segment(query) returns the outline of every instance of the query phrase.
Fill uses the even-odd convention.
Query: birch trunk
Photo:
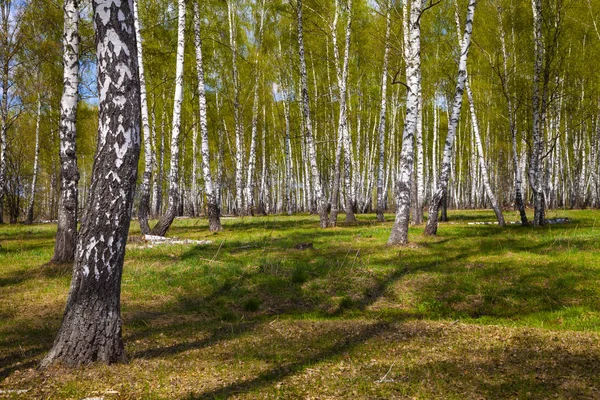
[[[171,155],[169,177],[169,196],[167,209],[151,231],[152,235],[164,236],[168,230],[179,210],[179,198],[180,194],[179,181],[179,151],[180,153],[179,141],[181,130],[181,111],[183,100],[184,51],[185,49],[185,32],[186,6],[184,0],[178,0],[178,32],[177,53],[176,74],[173,115],[171,143]]]
[[[504,94],[507,102],[509,125],[511,136],[513,167],[515,172],[515,206],[519,212],[522,226],[526,226],[528,223],[523,197],[522,186],[523,177],[521,171],[518,150],[516,114],[514,108],[509,84],[508,61],[508,56],[506,46],[506,35],[503,27],[503,23],[501,15],[501,8],[498,6],[498,11],[499,35],[503,60],[503,66],[502,75],[503,73],[502,86]]]
[[[534,215],[533,226],[541,226],[545,224],[545,203],[543,187],[543,160],[542,158],[543,146],[543,110],[540,110],[540,83],[542,71],[544,48],[542,33],[542,9],[541,0],[532,0],[534,35],[534,66],[533,89],[532,103],[533,117],[533,143],[529,166],[529,178],[530,186],[533,192],[534,200]]]
[[[140,148],[140,121],[139,84],[132,1],[122,1],[118,6],[111,0],[93,0],[93,10],[96,35],[99,102],[99,112],[98,145],[94,162],[89,201],[86,207],[79,236],[71,286],[62,323],[52,349],[41,363],[43,367],[58,361],[75,367],[97,361],[109,363],[126,361],[122,337],[122,321],[120,315],[120,290],[123,262],[130,223],[137,175],[137,166]]]
[[[154,188],[152,210],[152,214],[155,216],[159,216],[162,208],[163,191],[164,163],[165,135],[166,105],[165,93],[163,89],[162,98],[161,127],[160,147],[156,150],[157,154],[157,159],[156,163],[157,167],[157,171],[154,175]],[[155,146],[159,145],[155,140]],[[156,122],[152,125],[155,126]]]
[[[78,32],[79,17],[78,0],[66,0],[64,6],[63,57],[63,90],[60,109],[61,115],[59,130],[61,170],[60,177],[60,192],[58,208],[58,227],[52,262],[59,263],[71,262],[74,260],[77,237],[78,189],[79,176],[76,153],[76,125],[78,98],[79,70],[79,56],[80,40]]]
[[[199,116],[200,120],[201,147],[202,165],[205,190],[207,202],[207,211],[210,231],[219,231],[222,229],[220,219],[220,208],[218,203],[217,194],[213,184],[210,166],[210,152],[207,119],[207,111],[205,89],[205,84],[203,62],[201,33],[200,24],[200,16],[198,2],[194,0],[194,32],[196,55],[196,61],[198,85]]]
[[[8,96],[10,65],[10,58],[8,55],[10,45],[9,40],[10,36],[9,27],[9,20],[11,12],[10,2],[4,1],[0,4],[1,20],[1,33],[0,60],[2,63],[1,67],[2,95],[0,99],[0,224],[4,223],[3,216],[3,210],[6,185],[7,161],[7,138],[9,111]]]
[[[477,157],[479,166],[482,176],[484,188],[490,202],[491,206],[495,213],[500,226],[505,226],[505,221],[501,210],[489,182],[489,177],[485,160],[477,116],[472,91],[468,77],[467,68],[464,69],[467,76],[465,82],[465,86],[467,93],[471,118],[474,147],[476,147],[476,152],[472,150],[472,157]],[[472,185],[471,194],[471,206],[477,206],[477,201],[476,197],[477,189],[477,161],[473,160],[471,170]],[[455,0],[455,21],[457,28],[457,32],[461,31],[458,9],[458,4]],[[459,37],[459,47],[462,48],[462,42]],[[488,130],[488,140],[489,138],[489,128]]]
[[[251,141],[247,175],[246,190],[246,204],[245,215],[254,215],[254,173],[256,166],[256,156],[257,136],[258,122],[259,100],[259,83],[261,79],[261,74],[259,62],[259,58],[262,46],[263,27],[265,12],[265,0],[262,0],[257,44],[257,51],[255,63],[256,76],[255,80],[253,106]]]
[[[411,200],[411,191],[414,157],[414,139],[417,128],[419,107],[420,70],[421,66],[420,55],[420,18],[423,6],[423,0],[411,0],[410,4],[409,21],[404,26],[408,25],[407,38],[405,35],[406,76],[408,89],[406,103],[406,110],[400,159],[400,173],[397,184],[396,192],[398,205],[394,224],[388,241],[388,245],[408,244],[408,230]]]
[[[41,114],[41,102],[40,95],[38,92],[37,101],[37,115],[36,119],[35,140],[34,164],[33,171],[33,176],[32,180],[30,198],[29,197],[27,216],[27,224],[32,224],[34,216],[34,204],[37,181],[39,166],[39,158],[40,144],[39,137]]]
[[[148,223],[148,217],[150,206],[150,187],[152,178],[153,154],[150,133],[149,117],[145,78],[142,53],[142,41],[141,37],[138,7],[138,0],[133,0],[133,11],[135,31],[139,73],[140,89],[141,118],[144,144],[144,161],[145,163],[142,181],[140,188],[140,199],[138,213],[138,219],[142,234],[150,234],[150,227]]]
[[[244,188],[243,179],[244,143],[243,130],[241,126],[239,92],[239,80],[237,60],[237,21],[236,23],[237,11],[232,0],[227,0],[228,11],[229,33],[229,38],[232,55],[232,73],[234,97],[234,115],[235,145],[236,149],[235,156],[235,184],[236,188],[235,199],[235,213],[239,215],[243,212],[243,196]]]
[[[425,235],[434,235],[437,233],[438,221],[438,211],[443,199],[447,196],[448,182],[449,182],[452,159],[453,146],[460,117],[463,96],[467,74],[467,60],[473,26],[473,22],[476,0],[469,0],[464,34],[461,44],[457,85],[448,124],[448,133],[445,144],[441,169],[441,173],[435,193],[433,193],[429,209],[427,224],[425,230]]]
[[[322,186],[320,180],[316,151],[313,140],[312,124],[310,113],[310,105],[308,89],[308,84],[303,35],[302,0],[297,0],[297,22],[299,54],[300,64],[301,88],[301,96],[303,104],[303,116],[305,123],[305,132],[309,156],[309,161],[311,165],[311,173],[312,185],[315,191],[315,199],[317,203],[320,220],[320,226],[325,229],[329,224],[327,210],[327,201],[324,195]]]
[[[472,122],[472,127],[478,156],[479,164],[482,176],[484,188],[490,202],[491,206],[495,213],[500,226],[505,226],[505,221],[503,215],[496,198],[491,188],[486,164],[483,151],[478,122],[475,110],[473,97],[469,82],[467,77],[465,84],[467,92],[469,103]]]
[[[262,153],[262,162],[261,181],[259,195],[260,211],[264,216],[268,215],[269,208],[266,200],[267,182],[267,159],[266,155],[267,151],[266,146],[266,107],[264,103],[262,112],[263,116],[262,137],[261,143]]]

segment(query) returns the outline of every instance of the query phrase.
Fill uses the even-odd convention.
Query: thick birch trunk
[[[164,236],[171,225],[178,212],[180,191],[179,184],[179,154],[180,150],[179,141],[181,129],[181,111],[183,100],[184,51],[185,49],[185,30],[186,6],[184,0],[178,0],[178,31],[176,75],[172,128],[171,145],[171,155],[169,177],[169,196],[167,210],[154,227],[151,232],[153,235]]]
[[[467,16],[463,38],[461,44],[459,64],[458,79],[450,117],[449,116],[448,133],[445,144],[440,177],[436,190],[433,194],[430,204],[427,224],[425,230],[425,234],[434,236],[437,232],[438,220],[438,211],[443,199],[447,196],[448,182],[449,182],[452,159],[453,146],[460,117],[463,96],[467,74],[467,60],[471,37],[476,0],[470,0],[467,12]]]
[[[298,40],[300,64],[301,86],[301,96],[303,104],[303,115],[305,128],[305,132],[309,157],[309,161],[311,165],[311,173],[312,185],[315,191],[315,199],[318,205],[318,210],[320,218],[320,226],[325,229],[329,224],[327,212],[327,201],[324,195],[321,183],[317,162],[317,157],[313,139],[312,125],[310,113],[310,105],[308,89],[307,74],[303,35],[302,0],[298,0],[297,3]]]
[[[153,158],[153,154],[150,133],[149,117],[145,77],[142,53],[142,44],[138,8],[138,0],[133,0],[133,11],[135,28],[138,62],[140,86],[140,97],[143,138],[144,142],[144,161],[145,163],[142,181],[140,188],[140,199],[138,213],[138,219],[142,234],[150,234],[150,227],[148,223],[148,217],[150,206],[150,187],[152,178]]]
[[[27,219],[27,224],[31,224],[33,222],[34,214],[34,206],[35,194],[37,185],[37,181],[39,166],[39,160],[40,142],[39,137],[41,114],[41,100],[38,92],[37,105],[36,127],[35,132],[35,144],[34,161],[33,174],[31,186],[31,191],[29,200],[28,204]]]
[[[126,360],[122,338],[122,321],[120,315],[120,293],[122,270],[132,210],[137,174],[137,166],[140,148],[140,111],[138,71],[132,5],[132,1],[122,1],[118,7],[112,1],[94,0],[93,7],[96,35],[99,100],[98,145],[94,163],[89,200],[86,207],[79,236],[71,286],[62,323],[52,349],[42,362],[42,367],[57,362],[76,366],[98,361],[110,364]]]
[[[199,116],[200,120],[201,148],[202,166],[207,204],[207,211],[210,231],[219,231],[222,229],[220,219],[220,208],[218,203],[217,194],[213,184],[210,166],[210,152],[207,119],[207,111],[205,89],[205,85],[200,24],[200,16],[198,2],[194,0],[194,32],[196,55],[196,61],[198,85]]]
[[[61,114],[59,131],[60,139],[60,150],[61,170],[60,179],[61,183],[58,210],[58,225],[54,253],[52,261],[58,263],[70,262],[74,260],[77,237],[78,187],[79,176],[76,153],[76,127],[79,75],[79,53],[80,41],[78,31],[79,17],[78,0],[67,0],[64,5],[63,61],[63,91],[60,110]]]
[[[423,6],[422,0],[411,0],[410,7],[407,37],[405,35],[406,76],[408,89],[407,94],[406,107],[401,154],[400,155],[400,174],[398,178],[396,192],[398,206],[395,221],[388,241],[388,245],[408,244],[408,230],[411,200],[411,191],[414,157],[414,139],[417,128],[419,108],[420,70],[421,66],[420,55],[420,18]]]

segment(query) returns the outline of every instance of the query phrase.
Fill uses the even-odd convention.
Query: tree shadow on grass
[[[261,388],[286,377],[299,373],[308,367],[334,358],[350,351],[359,345],[364,343],[375,336],[384,333],[390,329],[390,325],[384,322],[378,322],[374,324],[361,327],[359,332],[352,335],[337,338],[330,346],[305,356],[300,356],[297,361],[280,364],[264,372],[260,373],[255,377],[251,379],[236,383],[232,383],[203,393],[191,393],[184,399],[193,400],[222,398],[243,393]]]

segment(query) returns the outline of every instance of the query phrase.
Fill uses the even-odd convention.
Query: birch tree
[[[252,119],[252,125],[250,151],[248,165],[246,188],[246,206],[245,215],[254,215],[254,173],[256,165],[256,157],[257,135],[258,126],[259,94],[259,88],[262,74],[261,74],[259,62],[262,45],[263,28],[265,13],[265,0],[262,0],[261,4],[257,41],[256,47],[257,45],[255,64],[256,76],[254,88],[254,93]],[[263,119],[263,125],[265,122]]]
[[[79,72],[79,62],[80,40],[78,31],[79,19],[79,7],[78,0],[66,0],[64,4],[63,65],[63,92],[61,100],[60,111],[61,116],[59,129],[61,170],[60,175],[60,191],[58,207],[58,226],[54,251],[53,262],[58,263],[73,262],[75,255],[75,250],[77,237],[78,189],[79,173],[77,164],[76,147],[76,129],[78,98]]]
[[[244,137],[240,112],[239,87],[239,83],[237,39],[237,9],[235,4],[235,0],[227,0],[229,31],[229,43],[232,53],[232,82],[234,94],[234,103],[233,101],[234,115],[235,145],[235,185],[236,189],[235,196],[235,212],[240,215],[243,211],[243,206],[244,178],[243,172],[244,164]]]
[[[34,203],[37,184],[39,167],[40,139],[40,132],[41,110],[41,100],[39,92],[37,98],[37,111],[36,116],[35,139],[34,162],[32,183],[31,184],[31,191],[28,204],[27,217],[26,224],[33,224],[34,212]]]
[[[465,81],[465,85],[468,100],[475,146],[477,151],[476,155],[483,180],[484,189],[497,218],[498,223],[501,227],[505,225],[504,217],[498,203],[495,195],[490,185],[486,162],[484,157],[483,148],[475,106],[468,73],[466,71],[467,77]],[[457,32],[461,32],[461,26],[459,16],[457,0],[455,2],[455,21],[457,28]],[[458,37],[459,41],[459,48],[462,48],[462,42],[459,35]],[[475,152],[473,152],[473,156],[475,156]],[[475,163],[473,163],[473,167],[475,167]],[[473,189],[471,193],[475,192]]]
[[[207,211],[210,231],[219,231],[222,229],[220,219],[220,208],[217,199],[217,194],[213,184],[210,163],[210,153],[207,120],[207,112],[205,88],[204,69],[203,63],[200,18],[198,2],[194,0],[194,33],[196,56],[196,62],[198,85],[199,117],[200,121],[201,148],[202,166],[204,181],[205,192],[207,200]]]
[[[301,89],[301,98],[303,106],[304,130],[308,151],[309,160],[311,167],[311,173],[312,185],[315,191],[315,199],[317,203],[318,211],[320,218],[320,226],[325,229],[330,225],[327,210],[327,201],[324,195],[320,179],[319,171],[317,163],[317,157],[313,139],[312,124],[310,113],[310,103],[308,89],[308,83],[304,44],[303,33],[303,19],[302,0],[297,0],[297,21],[298,41],[300,65]]]
[[[473,22],[476,0],[469,0],[467,15],[463,37],[461,42],[457,84],[449,118],[448,128],[448,132],[445,144],[441,168],[441,174],[438,180],[438,185],[432,196],[429,209],[427,224],[425,230],[425,234],[434,236],[437,232],[438,222],[438,211],[443,199],[447,192],[450,175],[452,160],[453,147],[457,129],[459,123],[463,97],[467,75],[467,60],[473,26]]]
[[[391,18],[391,5],[389,1],[387,2],[386,23],[386,27],[383,64],[381,83],[381,100],[378,133],[378,156],[379,154],[377,173],[377,198],[376,213],[378,221],[385,222],[384,212],[385,204],[384,181],[386,173],[384,169],[385,163],[385,147],[386,125],[387,103],[387,83],[388,67],[390,48]]]
[[[507,102],[507,108],[511,138],[512,159],[514,171],[515,205],[519,212],[522,226],[526,226],[528,222],[522,192],[522,185],[523,177],[521,171],[518,149],[516,112],[514,108],[513,97],[510,90],[510,84],[508,68],[508,55],[506,45],[506,36],[503,24],[501,9],[497,4],[498,27],[502,56],[502,67],[501,76],[502,88],[504,96]]]
[[[423,0],[410,0],[410,14],[407,35],[409,39],[405,41],[407,92],[405,121],[402,139],[402,148],[400,156],[400,173],[397,184],[397,209],[395,221],[388,241],[388,245],[408,244],[408,229],[411,200],[411,188],[414,159],[414,139],[418,121],[420,80],[421,74],[420,44],[421,38],[420,21],[423,5]]]
[[[183,100],[184,53],[185,51],[185,32],[186,10],[185,0],[178,0],[178,23],[177,56],[175,87],[171,144],[171,155],[169,177],[169,195],[167,208],[164,214],[155,225],[151,232],[153,235],[164,236],[170,227],[178,212],[180,196],[179,171],[179,162],[181,123],[181,112]]]
[[[533,143],[529,166],[529,180],[530,186],[533,192],[534,202],[534,215],[533,226],[541,226],[545,224],[545,201],[543,187],[543,154],[544,146],[542,108],[540,92],[540,85],[542,72],[544,52],[544,46],[542,32],[542,5],[541,0],[532,0],[534,36],[534,64],[533,87],[532,104],[533,122],[532,131]]]
[[[146,82],[144,70],[142,51],[142,40],[140,30],[140,25],[138,7],[138,0],[133,0],[133,10],[135,29],[137,50],[139,74],[140,88],[141,117],[144,145],[144,171],[142,181],[140,188],[140,199],[138,213],[138,220],[143,234],[150,234],[150,227],[148,223],[148,216],[150,209],[150,202],[153,162],[153,153],[151,141],[151,136],[146,88]]]
[[[120,288],[125,249],[132,212],[140,145],[140,113],[138,72],[132,0],[115,3],[115,0],[94,0],[92,4],[96,38],[97,60],[97,77],[99,93],[98,114],[99,120],[97,149],[94,162],[89,199],[85,211],[79,236],[71,286],[62,323],[52,348],[41,363],[44,367],[57,362],[72,366],[76,366],[98,361],[106,363],[122,362],[126,360],[122,338],[122,322],[120,314]]]

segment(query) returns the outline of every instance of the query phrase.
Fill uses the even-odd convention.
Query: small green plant
[[[292,283],[297,284],[302,284],[308,280],[308,273],[303,265],[296,265],[292,273],[291,279]]]
[[[347,296],[344,296],[340,299],[339,304],[339,309],[341,310],[345,309],[349,309],[353,307],[354,303],[354,301],[351,297]]]
[[[250,298],[245,301],[243,307],[244,311],[253,312],[257,311],[259,308],[260,304],[260,300],[256,298]]]

